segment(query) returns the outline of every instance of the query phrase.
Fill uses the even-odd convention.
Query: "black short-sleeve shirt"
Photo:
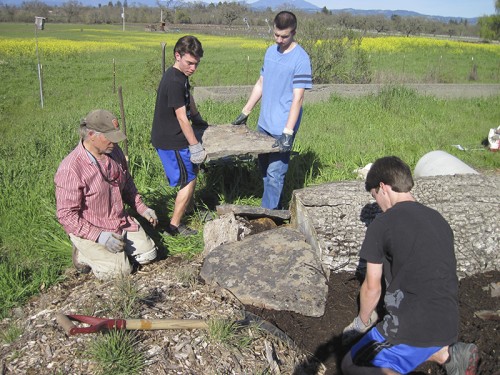
[[[382,264],[387,285],[384,300],[388,313],[377,326],[381,334],[394,344],[404,344],[421,347],[449,345],[457,340],[459,320],[458,299],[458,279],[456,275],[456,260],[454,252],[454,238],[452,230],[446,220],[435,210],[413,201],[398,203],[380,215],[369,225],[360,253],[360,257],[371,263]]]
[[[175,110],[186,105],[186,111],[189,112],[190,98],[189,92],[190,88],[188,77],[179,70],[173,67],[171,67],[164,72],[158,88],[151,134],[151,142],[154,147],[167,150],[179,150],[188,147],[189,143],[182,132],[179,122],[175,114]]]

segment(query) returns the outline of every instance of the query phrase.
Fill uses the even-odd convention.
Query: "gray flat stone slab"
[[[231,213],[235,215],[244,216],[249,218],[266,217],[275,218],[285,220],[290,220],[291,215],[289,210],[273,210],[260,207],[251,206],[247,205],[242,205],[224,204],[216,207],[216,212],[220,215]]]
[[[225,158],[229,162],[234,158],[256,157],[258,154],[278,152],[278,148],[271,147],[275,142],[274,138],[250,129],[245,125],[239,125],[223,124],[221,125],[210,125],[207,127],[193,127],[196,135],[203,145],[207,154],[207,163],[214,162],[223,162]]]
[[[272,230],[250,236],[240,241],[221,245],[213,249],[205,258],[200,273],[201,277],[208,283],[215,283],[230,291],[244,304],[270,309],[291,311],[308,316],[318,317],[324,314],[327,290],[326,277],[323,273],[321,263],[316,253],[306,241],[304,236],[297,230],[282,226]]]

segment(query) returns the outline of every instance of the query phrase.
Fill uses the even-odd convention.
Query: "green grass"
[[[9,55],[0,51],[0,139],[0,286],[0,317],[8,315],[11,308],[24,302],[41,289],[61,280],[63,272],[71,263],[71,248],[68,238],[56,220],[53,177],[60,162],[78,143],[77,129],[80,119],[94,108],[105,108],[119,114],[117,87],[122,85],[126,120],[131,171],[146,202],[165,220],[172,210],[176,190],[167,186],[161,164],[149,141],[155,98],[155,89],[161,73],[161,41],[167,41],[167,64],[170,65],[171,48],[180,34],[148,33],[137,30],[122,32],[119,26],[98,26],[49,24],[38,34],[43,68],[44,108],[40,106],[35,47],[34,24],[0,24],[0,43],[15,38],[28,38],[32,44],[27,54]],[[419,158],[429,151],[440,149],[455,155],[474,168],[489,170],[500,168],[498,154],[485,151],[461,152],[451,145],[478,146],[490,128],[499,126],[500,97],[444,100],[421,96],[403,87],[391,86],[378,95],[356,98],[332,97],[329,101],[315,104],[305,102],[303,122],[293,149],[300,154],[293,156],[286,182],[285,199],[289,200],[293,189],[326,182],[354,179],[353,171],[383,155],[396,154],[414,167]],[[269,41],[263,39],[227,38],[199,35],[205,49],[205,56],[192,81],[196,86],[252,84],[258,76],[263,52]],[[204,211],[222,202],[259,205],[262,187],[256,162],[246,162],[232,166],[209,167],[201,173],[193,212],[188,217],[188,224],[202,230]],[[240,100],[230,103],[208,101],[199,104],[202,114],[212,124],[228,123],[238,115],[244,103]],[[203,249],[202,233],[184,241],[153,233],[170,254],[194,256]],[[81,41],[117,43],[117,47],[103,51],[85,50],[63,56],[49,51],[48,39],[60,40],[54,45],[78,45]],[[423,79],[432,72],[431,60],[438,58],[435,51],[430,51],[431,59],[423,62],[422,50],[405,55],[406,61],[415,61],[414,71],[410,71],[411,64],[406,65],[404,74]],[[445,73],[449,82],[464,82],[463,76],[471,63],[457,61]],[[377,57],[376,72],[392,72],[399,56]],[[498,54],[483,52],[475,59],[488,61],[489,67],[498,64]],[[486,74],[483,82],[499,82],[493,70]],[[258,116],[258,107],[250,116],[249,126],[255,127]],[[113,59],[115,59],[115,75],[113,79]]]
[[[212,318],[214,319],[209,319],[208,323],[207,336],[210,341],[224,345],[228,347],[235,347],[241,349],[247,348],[252,343],[252,337],[246,332],[242,330],[242,327],[234,322],[224,319]],[[257,327],[253,326],[250,328],[257,329]]]
[[[115,375],[130,374],[140,374],[145,365],[145,357],[138,347],[140,341],[137,333],[123,330],[111,330],[105,333],[99,334],[95,340],[91,342],[87,355],[91,361],[95,362],[97,374]]]
[[[3,344],[10,344],[14,342],[22,335],[23,331],[23,329],[19,323],[13,321],[8,327],[0,333],[0,342]]]

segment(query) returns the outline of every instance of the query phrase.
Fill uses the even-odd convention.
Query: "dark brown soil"
[[[341,335],[343,328],[351,322],[357,312],[357,299],[360,283],[352,273],[332,273],[329,282],[329,292],[326,304],[325,314],[319,318],[306,317],[292,312],[258,309],[247,306],[247,310],[270,322],[282,330],[301,348],[310,354],[311,359],[316,358],[327,366],[327,375],[341,374],[340,367],[340,361],[348,348],[343,348],[341,344]],[[461,322],[459,341],[475,343],[479,347],[480,355],[479,374],[490,375],[500,375],[500,338],[498,321],[484,320],[474,316],[475,311],[486,310],[492,310],[496,311],[499,307],[499,297],[492,298],[489,285],[500,281],[500,271],[493,271],[461,279],[459,293]],[[433,374],[441,375],[446,373],[439,365],[429,363],[421,366],[414,371],[412,375]],[[315,369],[311,369],[311,374],[315,374]]]

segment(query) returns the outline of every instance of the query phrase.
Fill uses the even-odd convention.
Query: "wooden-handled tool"
[[[152,330],[175,329],[206,329],[208,326],[205,320],[187,319],[154,319],[150,320],[144,319],[110,319],[81,315],[66,315],[59,313],[56,318],[57,323],[63,328],[67,335],[85,334],[90,333],[95,333],[107,330]],[[72,321],[88,324],[88,326],[82,327],[76,326]]]

